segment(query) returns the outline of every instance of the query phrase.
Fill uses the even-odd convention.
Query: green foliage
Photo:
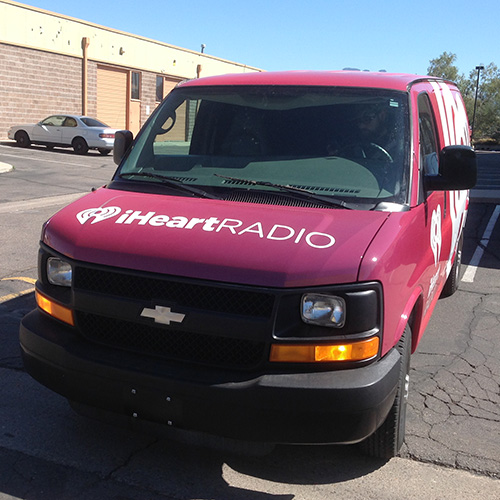
[[[429,75],[447,79],[455,82],[462,93],[471,125],[474,117],[474,105],[476,98],[476,87],[477,89],[477,98],[474,128],[474,141],[493,139],[497,142],[500,141],[500,69],[493,63],[484,66],[484,70],[480,72],[479,86],[477,86],[478,71],[474,68],[470,72],[468,77],[460,73],[455,63],[457,58],[455,54],[445,52],[437,58],[431,60],[427,71]]]
[[[442,78],[456,82],[459,76],[458,69],[454,64],[456,60],[457,56],[454,54],[443,52],[443,54],[437,58],[429,61],[430,65],[427,71],[429,75],[438,77]]]

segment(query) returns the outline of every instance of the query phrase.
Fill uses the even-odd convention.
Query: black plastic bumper
[[[47,317],[38,311],[33,311],[22,320],[20,331],[21,348],[26,371],[39,382],[70,400],[101,409],[182,429],[207,433],[240,440],[282,443],[354,443],[370,435],[384,420],[393,402],[398,380],[399,353],[394,349],[378,362],[355,369],[320,372],[301,372],[299,365],[296,373],[278,373],[253,375],[215,372],[201,368],[185,368],[170,365],[160,360],[138,358],[131,353],[119,352],[83,341],[73,330]]]

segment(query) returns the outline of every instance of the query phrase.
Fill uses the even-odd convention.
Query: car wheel
[[[111,151],[111,150],[104,148],[98,148],[99,153],[104,156],[109,154]]]
[[[448,297],[452,295],[457,291],[459,283],[460,277],[460,272],[462,256],[463,238],[463,231],[459,241],[454,262],[449,275],[442,290],[441,294],[441,298]]]
[[[397,455],[405,439],[406,419],[407,404],[409,387],[409,379],[411,348],[411,328],[407,325],[403,334],[397,345],[397,349],[400,354],[400,369],[398,386],[395,399],[390,411],[382,425],[370,436],[360,443],[362,449],[364,453],[372,457],[388,459]]]
[[[22,131],[18,131],[15,135],[15,139],[18,146],[21,147],[25,148],[30,146],[31,142],[27,133],[26,132],[21,130]]]
[[[89,148],[86,142],[83,138],[79,137],[78,137],[73,140],[72,145],[74,152],[78,154],[82,154],[82,155],[87,153]]]

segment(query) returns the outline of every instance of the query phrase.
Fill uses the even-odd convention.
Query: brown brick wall
[[[77,58],[69,57],[31,49],[23,48],[0,43],[0,139],[6,139],[8,129],[11,125],[25,123],[35,123],[47,116],[54,113],[73,113],[80,114],[82,110],[82,60]]]
[[[0,43],[0,140],[6,140],[9,126],[26,123],[35,123],[52,114],[58,113],[81,114],[83,110],[82,95],[82,59]],[[156,74],[142,71],[141,94],[141,124],[143,124],[158,105],[155,98],[156,90]],[[87,115],[97,117],[97,63],[89,60],[87,77],[88,81],[87,92]]]
[[[159,103],[156,102],[156,74],[147,72],[142,72],[141,100],[141,123],[144,123],[152,112],[154,111]]]

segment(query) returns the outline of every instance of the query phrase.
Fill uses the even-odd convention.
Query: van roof
[[[261,85],[326,86],[380,88],[406,91],[413,83],[432,80],[443,80],[435,77],[381,72],[372,72],[349,70],[341,71],[295,71],[273,72],[256,72],[237,74],[230,74],[206,77],[183,82],[178,86],[215,86],[238,85]]]

